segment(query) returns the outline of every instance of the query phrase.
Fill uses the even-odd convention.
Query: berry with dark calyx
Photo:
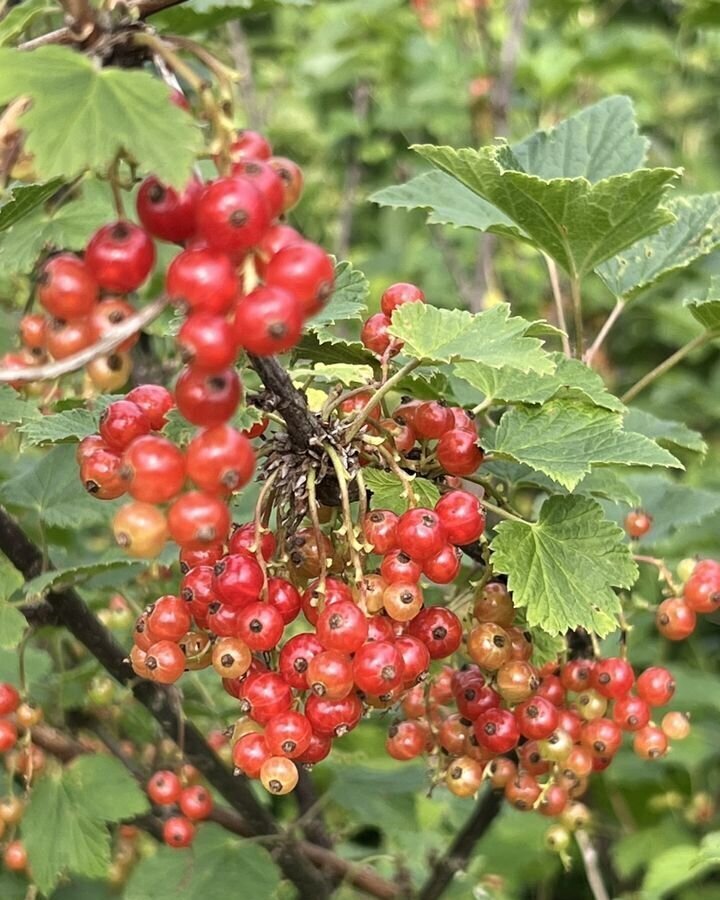
[[[348,654],[335,650],[325,650],[312,657],[308,664],[306,677],[308,685],[313,693],[331,700],[340,700],[347,696],[351,691],[354,685],[352,660]]]
[[[510,660],[502,665],[497,671],[496,678],[496,688],[508,704],[514,704],[528,699],[538,688],[539,682],[535,668],[525,661],[517,660]]]
[[[382,607],[388,616],[395,622],[407,622],[413,620],[423,607],[423,596],[419,587],[415,584],[399,582],[394,582],[385,587],[382,593]]]
[[[222,638],[215,643],[212,653],[212,664],[214,669],[223,678],[228,679],[241,678],[250,668],[252,661],[252,654],[250,648],[241,638],[232,636]]]
[[[628,513],[625,519],[625,529],[630,538],[634,540],[638,540],[646,535],[652,527],[653,518],[641,509],[635,509]]]
[[[198,200],[196,210],[196,228],[198,236],[211,248],[230,254],[237,254],[248,250],[256,244],[270,225],[270,215],[267,203],[261,192],[254,183],[243,177],[222,177],[206,185]]]
[[[116,451],[123,451],[137,438],[149,433],[151,429],[150,421],[140,407],[130,400],[123,399],[112,402],[100,416],[99,431],[100,435],[108,447]]]
[[[190,785],[182,790],[179,800],[180,809],[184,816],[193,821],[201,821],[207,819],[212,811],[213,807],[213,801],[211,796],[207,789],[201,785]]]
[[[590,682],[591,687],[599,693],[609,699],[618,699],[627,695],[634,683],[635,679],[632,667],[628,661],[619,657],[610,657],[596,662],[591,673]]]
[[[284,185],[277,171],[270,163],[263,160],[255,159],[250,160],[246,159],[232,164],[232,176],[240,177],[252,183],[260,192],[265,200],[270,220],[276,219],[283,211],[285,199]]]
[[[265,137],[256,131],[248,129],[239,130],[230,146],[229,152],[232,162],[236,163],[246,159],[253,159],[266,160],[270,158],[272,154],[272,147]]]
[[[581,692],[587,689],[591,686],[592,672],[594,665],[593,660],[576,659],[568,662],[561,668],[560,677],[563,686],[567,690],[575,692]]]
[[[292,293],[276,285],[265,285],[257,288],[242,298],[236,307],[233,328],[236,342],[249,353],[259,356],[271,356],[288,351],[296,345],[301,335],[304,318],[303,308]]]
[[[443,434],[453,428],[454,421],[452,412],[447,406],[438,401],[428,401],[420,405],[415,412],[413,419],[413,429],[420,438],[433,440],[441,438]]]
[[[333,737],[340,737],[356,727],[360,720],[363,710],[362,704],[357,696],[352,693],[343,699],[335,701],[313,695],[308,696],[305,705],[305,714],[310,721],[314,731],[322,735]]]
[[[153,505],[136,501],[120,508],[115,515],[112,525],[115,539],[119,546],[125,550],[128,555],[140,558],[152,558],[160,553],[169,537],[167,520],[163,512]]]
[[[508,634],[502,627],[493,623],[483,623],[474,627],[467,636],[468,655],[484,670],[496,671],[511,659],[511,646]]]
[[[648,724],[650,717],[650,708],[647,702],[640,697],[632,695],[618,698],[613,705],[613,719],[623,730],[630,731],[636,731]]]
[[[395,646],[403,660],[403,681],[405,685],[410,686],[416,684],[425,678],[429,670],[430,664],[430,654],[425,644],[417,638],[410,635],[403,635],[395,640]],[[371,622],[381,617],[372,617]]]
[[[421,565],[402,550],[392,550],[386,555],[381,564],[380,573],[387,583],[390,584],[397,582],[408,583],[415,583],[419,580],[422,573]]]
[[[145,664],[150,673],[150,680],[163,684],[173,684],[179,679],[185,669],[185,657],[178,644],[170,640],[160,640],[148,648]]]
[[[180,641],[184,634],[190,629],[191,621],[187,603],[179,597],[172,595],[165,595],[156,600],[147,616],[147,625],[156,640]]]
[[[277,173],[283,187],[283,200],[282,211],[286,212],[292,209],[298,202],[302,193],[304,180],[302,171],[296,163],[284,157],[276,157],[270,157],[269,162],[271,166]]]
[[[479,499],[474,495],[462,490],[455,490],[444,494],[436,504],[435,510],[445,530],[447,540],[456,545],[461,546],[469,544],[478,539],[482,534],[485,528],[485,515]]]
[[[531,810],[538,799],[542,790],[535,777],[527,773],[520,772],[511,780],[505,786],[504,793],[506,800],[517,809],[521,811],[527,811]]]
[[[221,315],[227,313],[237,298],[240,288],[235,268],[226,254],[204,247],[187,249],[175,257],[168,268],[166,278],[166,291],[172,303],[192,311],[216,315]]]
[[[398,520],[396,532],[399,549],[414,560],[423,561],[435,556],[443,547],[446,542],[445,530],[437,513],[431,510],[418,507],[403,513]]]
[[[508,752],[517,745],[520,735],[515,717],[511,711],[497,708],[493,708],[485,712],[474,721],[474,732],[479,743],[494,753],[500,754]]]
[[[20,320],[19,331],[22,343],[32,354],[41,356],[46,348],[47,318],[41,314],[27,314]]]
[[[478,761],[466,755],[455,759],[450,763],[446,772],[445,781],[446,785],[453,795],[460,797],[469,797],[477,793],[482,783],[483,771],[483,765]]]
[[[264,725],[274,716],[286,711],[291,707],[292,695],[290,687],[280,674],[273,672],[262,672],[253,677],[248,676],[241,686],[241,709],[249,715],[256,721]]]
[[[506,628],[512,625],[515,617],[515,611],[510,593],[504,583],[490,581],[482,587],[476,597],[472,613],[479,623],[493,623]]]
[[[391,692],[403,683],[404,669],[404,664],[402,655],[394,644],[388,641],[374,641],[365,643],[356,650],[353,660],[353,675],[356,687],[365,693],[376,696],[382,696]]]
[[[633,739],[633,750],[640,758],[651,760],[658,759],[666,754],[668,747],[668,738],[662,729],[653,725],[648,725],[635,732]]]
[[[173,816],[164,822],[163,831],[163,840],[169,847],[178,848],[184,848],[191,845],[195,836],[195,828],[191,821],[184,816]]]
[[[242,388],[237,374],[232,367],[216,373],[208,373],[188,367],[181,372],[175,386],[175,396],[178,409],[184,418],[193,424],[207,427],[211,427],[225,423],[231,418],[242,398]]]
[[[417,721],[402,721],[391,726],[388,732],[385,748],[388,755],[397,760],[404,761],[414,759],[424,751],[429,737],[429,730],[426,724]]]
[[[176,774],[169,770],[159,770],[154,773],[148,781],[146,790],[152,803],[162,806],[165,805],[174,805],[179,801],[182,790],[182,786],[180,780]]]
[[[294,762],[284,756],[272,756],[262,764],[260,772],[260,780],[267,791],[275,795],[283,795],[292,791],[298,782],[298,770]]]
[[[126,293],[133,291],[140,287],[147,278],[155,263],[155,249],[151,238],[145,230],[127,221],[118,221],[100,228],[91,238],[85,251],[85,264],[100,286],[105,290]]]
[[[230,529],[230,516],[228,508],[222,500],[210,494],[199,491],[191,491],[184,494],[173,503],[168,512],[168,527],[171,538],[182,547],[201,547],[224,541]]]
[[[527,741],[517,748],[517,753],[519,768],[523,771],[537,777],[547,774],[550,768],[550,764],[544,757],[540,749],[540,742],[534,740]]]
[[[515,709],[515,716],[521,734],[528,739],[541,740],[545,739],[557,728],[559,720],[557,709],[547,699],[540,697],[536,697],[519,704]]]
[[[651,706],[661,706],[667,704],[672,698],[675,692],[675,683],[671,674],[668,670],[662,667],[650,667],[642,672],[637,680],[636,689],[639,696]]]
[[[619,749],[622,739],[622,731],[620,725],[609,719],[601,717],[586,723],[583,727],[581,742],[595,757],[612,757]]]
[[[396,533],[398,518],[397,514],[389,510],[379,509],[374,509],[365,515],[363,523],[364,536],[368,543],[372,545],[372,552],[384,555],[395,549],[397,545],[397,537]]]
[[[187,449],[187,474],[197,487],[208,493],[224,496],[243,487],[250,481],[255,469],[255,454],[251,443],[242,433],[226,424],[220,424],[198,433],[190,442]]]
[[[84,487],[92,496],[102,500],[110,500],[118,498],[126,492],[126,483],[121,474],[122,464],[121,456],[109,449],[98,449],[90,456],[82,461],[80,468],[80,479]]]
[[[254,652],[268,651],[274,649],[281,639],[284,627],[282,617],[276,608],[264,602],[253,602],[243,607],[238,616],[238,634]]]
[[[432,659],[441,659],[451,655],[459,648],[462,638],[462,626],[460,620],[451,610],[441,607],[431,607],[421,611],[409,624],[408,629],[409,634],[421,640],[427,647]]]
[[[451,475],[464,476],[472,474],[477,470],[482,463],[484,455],[477,443],[476,435],[465,430],[453,428],[442,435],[438,442],[436,450],[438,462],[447,473]]]
[[[134,315],[135,309],[131,304],[121,297],[107,297],[97,304],[91,312],[89,319],[95,340],[101,339],[112,333],[115,328],[123,322]],[[138,341],[138,334],[133,334],[115,348],[115,352],[129,352]]]
[[[354,652],[362,645],[367,638],[367,620],[362,610],[353,601],[340,601],[326,607],[317,619],[316,632],[319,641],[327,649],[333,649],[345,652]]]
[[[312,727],[308,719],[302,714],[292,710],[274,716],[269,720],[265,728],[264,735],[268,748],[273,756],[282,756],[294,759],[302,755],[309,747],[313,735]]]
[[[656,612],[656,622],[658,629],[663,636],[669,640],[676,641],[683,640],[690,636],[695,629],[697,620],[695,612],[686,604],[682,598],[668,598],[659,605]]]
[[[288,684],[299,691],[307,690],[309,686],[307,676],[310,661],[317,655],[324,652],[324,648],[313,633],[308,632],[295,635],[287,640],[280,651],[278,659],[278,670]]]
[[[102,391],[114,391],[124,386],[127,382],[132,371],[132,362],[129,353],[114,352],[109,354],[96,357],[87,364],[86,373],[95,388]]]
[[[180,244],[192,237],[195,230],[196,205],[202,189],[202,183],[193,176],[183,190],[179,192],[163,183],[154,176],[149,176],[141,184],[137,194],[136,205],[138,216],[143,226],[151,235],[162,240]]]
[[[208,313],[198,312],[188,317],[181,327],[177,337],[177,342],[184,362],[192,365],[195,369],[213,372],[225,369],[233,363],[237,354],[237,346],[232,327],[225,317]]]
[[[58,319],[51,319],[47,329],[47,350],[54,360],[60,360],[73,356],[91,345],[94,339],[94,333],[90,319],[76,319],[69,321]]]
[[[255,557],[245,552],[227,555],[215,565],[213,585],[215,592],[221,601],[231,606],[240,608],[258,599],[263,586],[263,575],[262,570]]]
[[[416,285],[408,283],[396,283],[389,286],[384,292],[381,298],[381,305],[382,313],[390,319],[395,309],[408,303],[419,302],[425,302],[425,295]]]
[[[713,573],[703,574],[702,569],[699,573],[694,571],[685,584],[683,592],[683,598],[688,608],[696,613],[702,614],[711,613],[720,608],[720,573]]]
[[[174,406],[174,400],[172,394],[163,386],[151,384],[142,384],[129,391],[125,399],[136,404],[144,413],[150,423],[151,429],[157,431],[162,429],[166,423],[166,415]]]
[[[250,732],[240,737],[233,747],[232,757],[234,766],[243,774],[250,778],[258,778],[263,764],[271,755],[262,733]]]
[[[43,268],[38,280],[38,300],[51,316],[63,320],[70,320],[85,317],[91,312],[96,303],[98,295],[98,284],[83,260],[71,253],[63,253],[50,258]]]
[[[303,318],[307,319],[323,308],[331,296],[334,285],[334,270],[331,260],[321,247],[307,241],[302,241],[284,248],[268,261],[265,272],[266,285],[284,289],[294,296],[301,307]]]
[[[120,470],[120,474],[126,485],[128,493],[137,500],[149,503],[163,503],[172,500],[181,490],[185,481],[185,461],[182,451],[173,443],[160,435],[148,434],[134,439],[124,452]]]

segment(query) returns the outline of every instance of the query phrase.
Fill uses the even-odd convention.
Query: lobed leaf
[[[388,509],[398,514],[405,512],[409,507],[409,500],[405,492],[404,485],[398,476],[391,472],[368,468],[363,473],[366,486],[372,494],[371,506],[375,508]],[[440,491],[434,483],[424,478],[416,477],[412,480],[412,488],[419,505],[432,509],[440,498]]]

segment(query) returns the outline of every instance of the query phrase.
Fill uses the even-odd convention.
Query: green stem
[[[483,506],[497,515],[502,518],[515,521],[527,525],[531,524],[526,520],[495,505],[483,498],[481,502]]]
[[[584,341],[582,311],[582,301],[580,285],[580,280],[578,276],[573,276],[570,280],[571,294],[574,318],[575,342],[575,354],[578,359],[582,359],[584,352]]]
[[[718,335],[716,331],[706,331],[690,341],[645,375],[620,398],[622,402],[627,404],[656,379],[665,374],[689,354],[699,348]]]
[[[357,434],[380,400],[388,393],[406,376],[413,371],[421,364],[421,360],[412,360],[401,368],[378,389],[365,407],[355,420],[348,432],[347,437],[348,441],[352,440]]]
[[[362,567],[357,548],[348,487],[349,474],[345,468],[339,456],[333,447],[324,443],[323,448],[331,461],[334,469],[340,493],[344,527],[345,529],[350,556],[353,566],[356,582],[360,584],[363,576]]]

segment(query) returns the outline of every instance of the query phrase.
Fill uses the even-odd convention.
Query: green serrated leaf
[[[100,574],[127,569],[137,571],[142,567],[137,561],[121,555],[110,552],[103,558],[96,561],[50,570],[39,575],[25,583],[23,589],[26,596],[31,597],[41,596],[50,589],[73,586],[81,583]]]
[[[21,4],[10,8],[0,23],[0,46],[6,46],[16,41],[39,16],[57,13],[57,8],[46,0],[27,0]]]
[[[442,309],[426,304],[413,303],[399,307],[394,313],[389,332],[404,342],[403,354],[430,363],[447,363],[459,360],[473,360],[494,368],[506,367],[526,372],[552,373],[555,365],[539,339],[524,336],[529,323],[521,317],[511,317],[509,304],[500,304],[476,315],[459,309]]]
[[[177,408],[173,408],[165,415],[166,422],[162,430],[163,436],[177,445],[182,447],[187,445],[197,431],[196,427],[191,424],[182,416]]]
[[[550,354],[556,365],[555,372],[551,374],[523,373],[512,369],[498,368],[494,369],[480,363],[466,361],[455,364],[453,373],[483,393],[487,399],[540,405],[559,393],[565,398],[576,398],[613,411],[623,411],[625,407],[620,400],[608,391],[600,375],[578,360],[570,359],[559,353]]]
[[[337,363],[333,364],[318,363],[311,368],[293,367],[291,373],[294,383],[299,385],[308,378],[312,377],[317,380],[339,383],[346,386],[360,385],[374,381],[374,372],[370,366]]]
[[[136,781],[119,760],[105,755],[89,755],[80,757],[67,767],[63,776],[68,793],[82,808],[84,815],[107,822],[115,822],[141,815],[149,811],[148,799]]]
[[[574,496],[548,498],[541,508],[538,522],[505,521],[500,524],[492,544],[492,563],[496,571],[506,574],[515,605],[525,610],[528,625],[539,627],[552,636],[580,626],[603,637],[616,628],[621,605],[613,588],[630,588],[637,578],[638,570],[625,543],[622,529],[605,519],[600,504],[587,498]]]
[[[709,861],[697,866],[698,854],[698,847],[693,844],[680,844],[655,855],[649,866],[642,884],[642,894],[643,900],[658,900],[673,895],[678,888],[695,880],[713,868],[715,863]]]
[[[456,179],[444,172],[432,171],[414,177],[404,184],[388,187],[375,192],[369,197],[370,201],[385,207],[428,210],[428,224],[447,224],[457,227],[468,227],[483,231],[495,231],[501,233],[515,233],[519,237],[523,237],[522,231],[504,214]]]
[[[697,259],[710,253],[720,244],[720,193],[671,198],[664,205],[677,218],[654,234],[644,238],[600,265],[596,271],[611,292],[617,297],[632,298],[661,279],[688,266]]]
[[[720,333],[720,276],[713,276],[709,287],[703,299],[687,299],[684,304],[690,313],[703,327],[706,331]]]
[[[17,430],[23,435],[26,442],[32,445],[50,444],[66,442],[77,442],[85,437],[97,432],[100,410],[91,411],[83,408],[78,408],[46,416],[35,418],[21,425]]]
[[[63,527],[74,527],[107,521],[114,508],[111,502],[92,499],[83,488],[79,479],[74,447],[70,445],[59,445],[41,457],[25,471],[5,482],[0,488],[0,502],[33,511],[48,525]]]
[[[638,408],[631,408],[624,418],[625,428],[630,431],[637,432],[672,450],[682,449],[703,454],[707,453],[707,445],[700,433],[689,428],[683,423],[661,419],[646,411]]]
[[[538,408],[521,407],[509,410],[502,418],[497,430],[493,455],[500,458],[508,458],[544,473],[571,491],[591,469],[593,465],[661,466],[683,468],[682,464],[669,452],[641,434],[624,431],[621,415],[572,400],[553,400]]]
[[[367,310],[367,299],[369,295],[369,284],[367,279],[361,271],[353,268],[349,260],[336,263],[335,272],[335,286],[330,302],[307,323],[306,330],[311,332],[323,330],[326,326],[353,319],[362,319]]]
[[[363,473],[366,486],[372,493],[371,507],[376,508],[388,509],[399,514],[405,512],[409,507],[409,502],[404,490],[404,486],[399,477],[391,472],[368,468]],[[417,477],[412,480],[412,488],[418,504],[423,507],[433,509],[440,497],[440,491],[434,483],[422,478]]]
[[[518,144],[513,145],[513,153],[525,172],[545,179],[583,177],[593,184],[614,175],[629,173],[643,166],[650,142],[639,134],[632,101],[626,96],[618,95],[606,98],[584,109],[548,130],[537,131]]]
[[[106,171],[119,152],[128,154],[143,172],[152,172],[165,182],[181,188],[189,177],[193,163],[202,143],[201,133],[188,115],[169,101],[169,89],[161,80],[143,71],[98,66],[89,58],[64,47],[44,46],[29,53],[11,49],[0,49],[0,102],[7,103],[21,96],[29,96],[34,103],[19,121],[26,132],[25,150],[33,155],[35,168],[43,178],[72,177],[86,170]]]
[[[58,178],[44,184],[18,185],[11,190],[8,198],[0,207],[0,232],[6,230],[18,221],[24,218],[48,200],[56,193],[63,183],[62,179]]]
[[[58,884],[64,872],[100,878],[104,876],[110,861],[110,835],[104,823],[86,812],[82,797],[78,797],[63,773],[50,773],[39,780],[33,789],[23,817],[23,841],[27,851],[34,882],[43,893],[48,893]]]
[[[584,177],[544,179],[526,173],[507,145],[488,147],[478,150],[416,145],[413,149],[436,166],[452,175],[503,212],[541,249],[557,261],[569,274],[581,277],[610,257],[674,220],[673,214],[660,206],[668,187],[680,175],[677,170],[666,168],[640,169],[630,173],[610,176],[593,184]]]
[[[0,274],[26,274],[32,271],[41,252],[46,249],[63,249],[78,250],[84,248],[90,235],[114,216],[111,196],[108,188],[93,181],[83,183],[82,195],[50,211],[38,206],[34,211],[17,221],[3,234],[0,243]]]
[[[323,328],[317,332],[308,333],[304,334],[300,342],[293,350],[295,358],[305,360],[330,364],[354,364],[366,366],[371,366],[378,361],[359,341],[352,341],[337,337],[328,329]]]
[[[207,823],[199,830],[192,849],[180,850],[163,847],[154,856],[144,859],[134,868],[124,894],[124,900],[177,900],[182,897],[210,900],[227,900],[229,885],[242,886],[242,894],[250,898],[271,898],[275,896],[280,880],[279,872],[267,850],[260,846],[234,837],[216,825]]]
[[[19,645],[27,628],[27,623],[22,613],[18,610],[6,602],[0,600],[0,648],[7,650],[15,648]]]
[[[0,387],[0,424],[4,425],[21,423],[34,417],[39,415],[37,408],[34,404],[16,391],[7,384],[2,384]]]

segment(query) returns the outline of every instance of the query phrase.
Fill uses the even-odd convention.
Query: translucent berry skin
[[[383,313],[378,313],[369,317],[364,323],[361,332],[361,341],[367,349],[379,356],[385,354],[394,338],[388,332],[391,322]],[[400,349],[399,341],[395,354]]]
[[[648,725],[643,728],[635,732],[633,739],[633,747],[635,754],[642,758],[650,760],[657,759],[665,755],[668,748],[668,738],[661,728],[652,725]]]
[[[650,719],[650,708],[648,703],[640,697],[630,695],[616,699],[613,708],[613,719],[624,731],[635,731],[647,725]]]
[[[108,447],[116,451],[122,451],[127,447],[137,438],[147,434],[151,430],[150,422],[145,414],[136,404],[129,400],[124,399],[112,402],[103,413],[100,418],[99,432]]]
[[[93,235],[87,246],[85,256],[85,264],[100,286],[106,290],[127,293],[135,290],[141,286],[152,270],[155,260],[155,249],[152,240],[146,231],[130,222],[118,221],[101,228]]]
[[[403,681],[406,686],[412,686],[424,679],[429,670],[431,660],[429,652],[425,644],[417,638],[410,635],[403,635],[395,640],[395,645],[403,660]],[[384,621],[381,617],[372,617]]]
[[[425,295],[416,285],[409,283],[396,283],[389,286],[384,292],[381,298],[381,310],[389,319],[399,306],[414,302],[425,302]]]
[[[307,669],[307,681],[313,693],[331,700],[341,700],[350,693],[354,686],[352,658],[347,654],[336,650],[325,650],[310,659]]]
[[[325,651],[323,647],[313,633],[301,633],[288,639],[281,649],[278,660],[278,670],[288,684],[295,689],[300,691],[308,689],[307,673],[309,664],[313,657]]]
[[[185,480],[185,461],[183,453],[175,444],[159,435],[149,434],[135,439],[126,449],[122,458],[121,473],[127,484],[127,490],[134,499],[150,503],[164,503],[174,498],[182,488]]]
[[[270,719],[266,726],[264,734],[268,748],[273,756],[283,756],[294,759],[302,755],[309,747],[313,733],[312,727],[308,719],[302,714],[292,710],[289,710]]]
[[[93,454],[82,461],[80,465],[80,479],[84,487],[93,497],[103,500],[115,499],[123,495],[126,491],[126,482],[121,475],[122,461],[120,456],[112,450],[106,449],[98,449]]]
[[[520,732],[523,736],[531,740],[542,740],[548,737],[558,726],[558,710],[547,699],[540,697],[535,697],[515,707],[515,715]]]
[[[444,433],[437,443],[437,458],[444,470],[451,475],[463,476],[473,474],[480,466],[484,457],[483,453],[477,445],[477,439],[476,434],[456,428]]]
[[[258,778],[263,764],[271,755],[263,734],[251,732],[242,736],[233,747],[233,764],[245,775],[250,778]]]
[[[264,136],[257,132],[249,129],[239,130],[230,147],[230,157],[233,162],[238,162],[247,159],[253,159],[266,160],[270,158],[272,154],[272,149],[271,145]]]
[[[296,765],[288,758],[281,756],[271,756],[263,765],[260,772],[260,779],[266,790],[272,794],[280,796],[291,792],[296,786],[299,775]]]
[[[178,848],[178,849],[187,847],[191,845],[195,836],[195,828],[191,821],[183,816],[173,816],[164,822],[163,831],[163,840],[169,847]]]
[[[614,721],[603,717],[601,717],[586,723],[583,727],[581,740],[583,745],[596,757],[612,757],[619,749],[622,739],[622,730],[620,725]]]
[[[119,508],[113,520],[113,531],[116,541],[128,555],[139,558],[152,558],[160,553],[168,538],[167,520],[163,512],[153,505],[136,501]]]
[[[267,162],[263,160],[253,159],[255,160],[242,160],[232,165],[232,175],[236,177],[242,177],[251,183],[260,191],[266,202],[269,218],[274,221],[283,211],[285,195],[283,183],[277,171]]]
[[[197,548],[222,542],[226,539],[231,524],[229,511],[225,503],[215,496],[199,491],[192,491],[184,494],[172,504],[168,513],[168,527],[171,538],[182,547]]]
[[[279,223],[271,226],[255,248],[255,262],[258,275],[264,280],[266,265],[272,257],[285,247],[302,241],[303,239],[299,232],[285,224]]]
[[[18,736],[16,727],[14,723],[6,719],[0,720],[0,754],[9,751],[16,745]]]
[[[201,785],[191,785],[184,789],[181,793],[179,801],[180,809],[185,816],[192,821],[201,821],[207,819],[213,808],[213,803],[212,798],[208,790]]]
[[[185,668],[185,657],[178,644],[170,640],[160,640],[150,646],[144,663],[150,671],[150,680],[163,684],[172,684],[180,678]]]
[[[197,487],[209,493],[224,496],[245,486],[250,480],[255,469],[255,453],[249,440],[240,432],[226,424],[221,424],[201,432],[191,440],[187,450],[187,474]]]
[[[512,712],[508,710],[494,708],[483,713],[474,723],[474,733],[479,743],[487,749],[498,754],[508,752],[517,745],[520,735],[516,720]]]
[[[593,689],[608,699],[617,699],[627,695],[634,683],[635,679],[632,667],[628,661],[619,657],[611,657],[596,661],[590,677],[590,684]]]
[[[627,533],[633,540],[637,540],[641,538],[651,530],[653,519],[644,510],[636,509],[627,514],[625,521],[625,528]]]
[[[144,412],[150,423],[152,430],[161,430],[166,423],[166,415],[174,406],[174,400],[172,394],[163,386],[151,384],[144,384],[136,387],[129,391],[125,399],[135,403]]]
[[[270,216],[267,203],[260,190],[246,178],[236,177],[224,177],[206,185],[197,203],[196,216],[197,235],[206,242],[209,247],[229,254],[237,254],[248,250],[256,244],[270,225]]]
[[[398,519],[398,515],[389,510],[375,509],[366,514],[363,524],[364,537],[372,546],[372,552],[383,555],[395,549],[397,545],[397,536],[396,532]]]
[[[44,266],[38,281],[38,300],[51,316],[64,320],[84,317],[90,313],[97,300],[98,294],[97,282],[83,261],[73,253],[62,253],[50,258]]]
[[[151,801],[158,805],[172,805],[178,802],[182,791],[182,785],[178,776],[173,772],[169,770],[158,770],[152,775],[147,784],[146,790]]]
[[[187,608],[188,604],[178,596],[172,595],[164,595],[155,602],[148,616],[147,625],[153,636],[158,640],[167,640],[177,642],[189,631],[191,624],[190,614]]]
[[[266,284],[283,288],[293,295],[301,306],[303,317],[307,319],[323,307],[332,293],[334,282],[334,270],[331,260],[320,246],[303,241],[286,247],[277,253],[267,264],[265,275]]]
[[[435,440],[441,438],[444,433],[453,428],[454,420],[451,410],[445,405],[437,401],[430,401],[421,404],[416,411],[413,420],[413,427],[418,436],[422,438]]]
[[[462,625],[457,616],[450,610],[440,607],[432,607],[422,610],[410,623],[408,629],[409,634],[421,640],[427,647],[432,659],[441,659],[451,655],[459,648],[462,638]]]
[[[560,678],[563,686],[567,690],[575,692],[581,692],[586,690],[591,686],[592,672],[594,665],[593,660],[578,659],[570,661],[563,666],[560,673]]]
[[[211,374],[188,367],[182,371],[175,385],[175,397],[178,409],[185,419],[193,424],[208,427],[222,424],[232,417],[242,397],[242,390],[238,376],[234,369],[229,368],[220,372]]]
[[[637,679],[636,689],[639,696],[651,706],[661,706],[667,704],[672,698],[675,692],[675,683],[670,672],[662,667],[649,667]]]
[[[254,557],[246,553],[240,553],[227,555],[215,565],[214,572],[213,587],[215,592],[222,602],[234,607],[242,607],[258,599],[263,585],[263,579],[262,570]]]
[[[141,183],[136,200],[136,209],[142,225],[151,235],[162,240],[175,243],[182,243],[193,236],[195,229],[195,218],[197,202],[202,191],[202,183],[193,177],[181,192],[165,185],[154,176],[149,176]]]
[[[316,628],[317,638],[326,649],[332,649],[350,653],[354,652],[366,641],[368,628],[366,617],[362,610],[352,601],[340,601],[326,607],[318,618]]]
[[[699,573],[695,571],[686,582],[683,593],[683,597],[689,609],[701,614],[711,613],[720,608],[720,574],[714,573],[703,574],[702,569]]]
[[[414,508],[402,514],[398,520],[396,532],[398,545],[401,551],[405,553],[413,559],[422,561],[434,556],[441,550],[446,542],[445,530],[437,513],[432,510],[421,508]]]
[[[240,300],[236,307],[233,327],[235,341],[248,352],[258,356],[268,356],[286,352],[296,345],[301,336],[304,318],[302,308],[290,292],[277,286],[267,285],[257,288]]]
[[[304,178],[301,168],[293,161],[283,157],[274,156],[270,158],[269,162],[271,166],[277,173],[283,187],[283,211],[286,212],[293,208],[298,202],[302,193],[304,182]]]
[[[237,347],[232,327],[224,317],[207,313],[195,313],[187,318],[181,327],[177,337],[177,341],[183,360],[198,370],[213,372],[225,369],[234,362],[237,352]]]
[[[429,731],[427,726],[417,721],[402,721],[390,727],[385,745],[386,752],[394,759],[402,761],[407,761],[415,758],[424,752],[429,736]]]
[[[449,584],[454,581],[460,570],[462,555],[461,551],[452,544],[446,544],[438,553],[423,562],[423,573],[428,579],[436,584]]]
[[[296,761],[306,766],[311,766],[327,758],[332,748],[332,737],[313,732],[309,746],[304,753],[297,757]]]
[[[226,314],[239,294],[239,283],[233,264],[225,254],[211,249],[203,248],[192,248],[184,251],[175,257],[168,268],[166,279],[166,290],[171,301],[190,310],[215,315]]]
[[[121,297],[107,297],[95,305],[90,315],[90,324],[96,341],[106,336],[116,327],[135,313],[134,307]],[[138,341],[139,335],[135,334],[116,347],[115,353],[128,353]]]
[[[254,677],[248,677],[241,686],[241,708],[246,712],[256,721],[265,726],[273,717],[290,709],[292,698],[292,694],[289,686],[279,674],[274,672],[263,672]]]
[[[58,319],[53,319],[48,323],[46,344],[48,353],[56,360],[64,359],[75,354],[88,347],[93,343],[94,335],[92,325],[89,319],[76,319],[69,321]]]
[[[380,574],[388,584],[399,582],[406,583],[416,583],[420,578],[422,573],[422,569],[421,565],[402,550],[399,549],[395,550],[391,550],[384,558],[381,564]]]
[[[462,490],[455,490],[443,495],[435,506],[435,510],[444,528],[448,540],[456,545],[462,546],[471,543],[479,538],[485,529],[485,516],[479,499],[474,495]]]
[[[353,675],[357,688],[367,694],[378,696],[388,694],[403,683],[404,669],[403,657],[394,644],[388,641],[367,642],[358,648],[353,659]]]
[[[683,740],[689,736],[691,729],[689,717],[685,714],[681,712],[669,712],[664,715],[661,723],[661,727],[666,736],[672,740]]]
[[[313,728],[318,734],[330,737],[339,737],[356,727],[360,720],[363,710],[362,704],[356,694],[351,694],[342,700],[333,701],[313,695],[308,696],[305,705],[305,713]]]
[[[254,652],[270,651],[277,646],[282,636],[284,625],[281,615],[273,606],[263,602],[254,601],[242,607],[238,616],[238,634]]]
[[[254,522],[250,522],[234,527],[228,546],[228,553],[237,553],[246,551],[253,555],[259,550],[266,562],[270,561],[276,550],[276,541],[275,536],[270,530],[264,530],[260,532],[259,547],[256,546],[256,528]]]
[[[697,620],[696,613],[686,604],[682,598],[668,598],[657,607],[655,620],[659,631],[667,640],[678,641],[686,639],[695,629]]]

